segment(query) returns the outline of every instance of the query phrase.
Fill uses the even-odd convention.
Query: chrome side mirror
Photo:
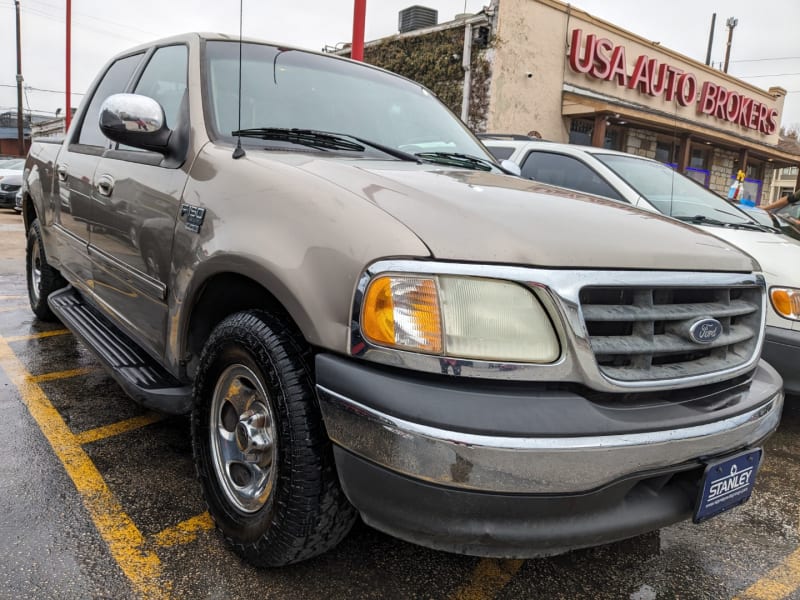
[[[152,98],[136,94],[115,94],[108,97],[101,106],[99,121],[100,130],[108,138],[119,143],[134,147],[163,153],[167,152],[169,139],[172,132],[167,126],[164,111],[160,104]]]

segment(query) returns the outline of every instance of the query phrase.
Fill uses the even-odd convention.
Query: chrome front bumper
[[[569,494],[594,490],[630,476],[691,463],[756,445],[776,429],[779,423],[783,402],[780,376],[761,360],[750,386],[736,402],[745,409],[722,420],[674,429],[658,429],[664,425],[656,420],[634,432],[614,435],[525,437],[468,433],[420,424],[382,412],[333,389],[334,385],[324,378],[317,387],[326,428],[333,442],[345,450],[383,468],[432,484],[472,491],[521,494]],[[485,401],[491,405],[492,397],[488,394]],[[536,397],[529,400],[535,408]]]

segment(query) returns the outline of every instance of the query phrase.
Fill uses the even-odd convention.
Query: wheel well
[[[29,229],[32,222],[36,217],[35,208],[31,196],[28,194],[23,194],[23,203],[22,207],[23,221],[25,227],[26,233]]]
[[[214,327],[229,315],[248,309],[260,309],[268,311],[289,325],[302,336],[300,329],[280,302],[263,286],[251,279],[237,274],[226,273],[216,275],[203,283],[192,309],[187,329],[186,350],[190,361],[189,370],[193,371],[205,343]]]

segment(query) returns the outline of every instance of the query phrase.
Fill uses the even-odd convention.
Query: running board
[[[131,398],[148,408],[171,414],[184,414],[190,412],[192,404],[192,387],[184,385],[168,372],[98,310],[84,301],[78,292],[69,286],[48,296],[48,303],[51,309],[66,327],[70,330],[96,354],[111,375]]]

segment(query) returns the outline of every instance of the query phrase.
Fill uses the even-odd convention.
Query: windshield
[[[242,103],[241,128],[237,118],[238,100],[239,44],[234,42],[210,41],[206,46],[208,112],[214,130],[219,137],[233,139],[231,133],[237,129],[264,128],[293,128],[348,134],[412,154],[434,152],[467,154],[495,162],[463,124],[436,98],[421,86],[396,76],[350,62],[297,50],[289,50],[261,44],[245,43],[242,50]],[[275,148],[297,148],[297,144],[287,140],[250,141]]]
[[[640,195],[662,213],[677,218],[716,221],[728,224],[753,223],[752,219],[732,204],[703,187],[693,180],[678,173],[669,167],[653,161],[628,156],[598,153],[594,156],[611,169]]]

